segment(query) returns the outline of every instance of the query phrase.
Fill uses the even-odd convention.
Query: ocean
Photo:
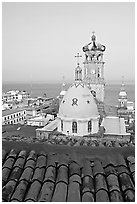
[[[4,92],[4,93],[10,90],[24,90],[28,92],[33,97],[43,96],[44,93],[46,93],[47,97],[57,97],[59,94],[62,88],[62,84],[58,83],[58,84],[35,83],[31,84],[19,83],[14,84],[12,83],[3,83],[2,86],[2,92]],[[105,87],[105,104],[115,106],[118,104],[118,96],[121,86],[120,84],[107,84]],[[128,99],[130,101],[135,101],[135,85],[133,84],[128,84],[124,86],[127,93]],[[70,85],[71,84],[66,84],[66,91]]]

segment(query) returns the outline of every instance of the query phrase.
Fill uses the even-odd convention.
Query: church
[[[126,131],[124,121],[117,117],[109,117],[109,127],[108,126],[108,117],[102,116],[100,113],[100,108],[98,104],[103,104],[104,102],[105,87],[104,72],[104,66],[103,55],[106,48],[105,46],[101,44],[96,42],[96,37],[94,31],[91,38],[91,42],[83,47],[83,51],[85,55],[85,59],[83,63],[84,65],[84,70],[80,67],[79,60],[80,56],[78,52],[77,56],[74,56],[78,58],[77,66],[75,69],[75,78],[74,82],[66,92],[63,84],[63,93],[61,90],[61,95],[62,99],[60,103],[59,111],[57,116],[59,121],[57,130],[62,133],[68,136],[86,136],[98,133],[101,125],[109,134],[114,134],[127,135]],[[118,131],[116,132],[112,130],[106,130],[113,126],[113,121]]]

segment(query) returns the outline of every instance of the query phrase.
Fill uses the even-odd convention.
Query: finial
[[[76,56],[75,56],[77,59],[77,64],[79,67],[79,58],[82,57],[78,52]]]
[[[93,34],[91,38],[93,42],[94,41],[96,40],[95,32],[94,30],[92,33]]]

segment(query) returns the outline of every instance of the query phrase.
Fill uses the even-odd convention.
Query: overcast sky
[[[80,64],[83,69],[84,54],[82,50],[83,46],[90,42],[92,31],[95,31],[97,38],[97,42],[106,45],[106,51],[104,52],[105,70],[105,81],[116,80],[121,80],[122,76],[124,76],[125,80],[134,80],[135,72],[135,14],[134,3],[95,3],[91,2],[87,3],[50,3],[3,3],[2,16],[2,66],[2,76],[3,82],[8,81],[16,82],[17,81],[24,82],[36,81],[43,82],[62,81],[62,76],[65,76],[65,81],[74,80],[74,70],[76,66],[76,60],[74,56],[79,52],[82,56],[80,60]]]

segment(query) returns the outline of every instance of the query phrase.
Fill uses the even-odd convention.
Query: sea
[[[47,96],[48,97],[57,97],[59,94],[62,88],[62,84],[60,83],[39,83],[30,83],[3,83],[2,86],[2,92],[6,93],[7,91],[12,90],[23,90],[27,91],[30,95],[32,97],[44,96],[43,95],[45,92]],[[118,96],[121,88],[121,84],[106,84],[105,87],[105,98],[104,100],[105,104],[115,106],[119,105],[118,104]],[[124,86],[127,93],[128,101],[132,101],[135,102],[135,85],[133,84],[128,84]],[[68,89],[71,84],[66,84],[66,90]]]

